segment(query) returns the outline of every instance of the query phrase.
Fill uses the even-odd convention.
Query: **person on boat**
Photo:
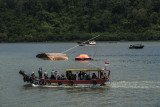
[[[51,74],[51,79],[55,79],[54,73],[56,72],[52,69]]]
[[[60,73],[58,71],[57,75],[56,79],[57,78],[56,80],[60,80]]]
[[[87,74],[87,80],[91,80],[90,76],[91,75]]]
[[[86,80],[87,78],[87,74],[85,73],[84,72],[83,80]]]
[[[39,76],[39,79],[43,78],[42,77],[42,68],[39,68],[38,72]]]
[[[76,74],[72,74],[72,80],[76,80]]]
[[[61,76],[61,80],[65,80],[64,74],[62,72]]]
[[[54,73],[54,77],[56,78],[57,81],[58,72],[56,70]]]
[[[83,70],[82,72],[81,79],[85,78],[84,77],[84,73],[85,74]]]
[[[92,79],[96,79],[97,77],[95,73],[92,74]]]
[[[69,78],[69,71],[66,71],[66,78],[69,79],[68,76]]]
[[[69,74],[69,80],[72,80],[72,72],[70,70],[68,76]]]
[[[48,74],[46,70],[45,69],[44,75],[45,79],[48,79]]]
[[[81,80],[81,70],[78,75],[78,79]]]
[[[105,72],[104,74],[104,79],[107,79],[108,78]]]
[[[76,80],[78,80],[79,79],[78,72],[76,72]]]
[[[103,72],[100,72],[100,78],[103,79],[105,78]]]

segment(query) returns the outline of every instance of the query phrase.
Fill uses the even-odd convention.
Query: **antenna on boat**
[[[65,53],[79,46],[80,45],[77,45],[73,47],[66,50],[60,53]],[[101,35],[98,35],[86,41],[82,42],[83,43],[84,43],[91,40],[96,38],[100,36]]]

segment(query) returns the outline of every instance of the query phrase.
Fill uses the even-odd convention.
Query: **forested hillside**
[[[160,0],[0,0],[0,42],[13,42],[48,41],[65,41],[82,40],[86,40],[96,35],[102,35],[96,40],[160,40]]]

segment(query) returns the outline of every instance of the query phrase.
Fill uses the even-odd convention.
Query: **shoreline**
[[[59,43],[57,42],[61,43],[60,42],[66,43],[71,42],[78,42],[76,41],[43,41],[39,42],[0,42],[0,44],[5,43]],[[118,41],[95,41],[98,42],[106,42],[110,43],[119,42],[160,42],[160,40],[156,40],[144,41],[138,40],[140,41],[129,41],[125,40],[122,40]]]

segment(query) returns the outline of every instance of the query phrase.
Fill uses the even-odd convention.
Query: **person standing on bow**
[[[51,74],[51,79],[55,79],[54,73],[56,72],[52,69]]]
[[[42,77],[42,68],[43,67],[39,68],[38,75],[39,73],[39,79],[43,78]]]
[[[45,79],[48,79],[48,74],[46,70],[45,69],[44,75]]]

